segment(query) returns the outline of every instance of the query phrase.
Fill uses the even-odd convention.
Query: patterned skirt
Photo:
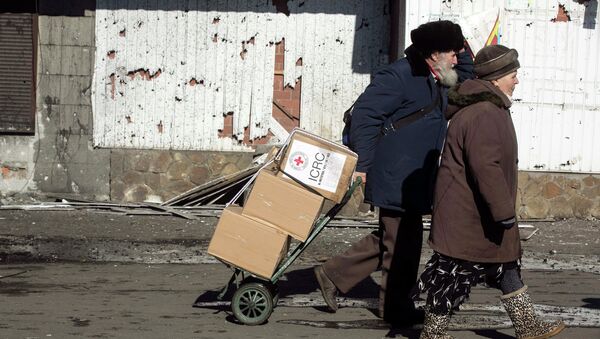
[[[434,254],[428,262],[415,287],[412,292],[412,299],[418,299],[421,293],[427,293],[427,305],[434,313],[441,314],[447,314],[453,310],[457,310],[460,305],[468,298],[472,287],[480,283],[485,283],[488,287],[498,288],[504,272],[510,269],[519,269],[520,264],[516,261],[508,263],[477,263],[450,257],[434,252]]]

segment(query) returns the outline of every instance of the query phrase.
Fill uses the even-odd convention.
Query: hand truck
[[[287,269],[311,243],[323,229],[337,214],[348,201],[357,187],[363,182],[359,176],[350,186],[348,190],[345,194],[341,202],[335,205],[326,213],[315,221],[314,226],[306,241],[300,243],[294,248],[289,251],[286,256],[279,265],[272,277],[268,280],[254,275],[229,263],[224,263],[235,271],[228,282],[222,289],[218,296],[218,300],[223,300],[229,289],[235,286],[235,290],[231,302],[231,308],[236,319],[246,325],[259,325],[265,323],[270,316],[279,299],[277,283]]]

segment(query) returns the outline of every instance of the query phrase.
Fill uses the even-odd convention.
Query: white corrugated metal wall
[[[519,73],[520,83],[515,91],[512,111],[519,142],[520,169],[527,170],[583,172],[600,173],[600,159],[597,155],[600,150],[600,134],[595,132],[600,130],[600,66],[599,48],[600,40],[596,0],[581,4],[575,1],[529,0],[469,0],[435,1],[409,0],[406,5],[407,34],[405,38],[408,45],[410,30],[422,23],[440,18],[446,18],[457,21],[495,7],[503,8],[500,43],[518,49],[521,66]],[[566,11],[571,21],[555,20],[559,11],[559,3]]]
[[[299,126],[330,139],[339,140],[342,128],[341,115],[370,81],[370,73],[381,64],[387,62],[388,26],[387,1],[336,0],[324,1],[312,0],[288,1],[289,16],[278,12],[270,0],[202,0],[194,1],[138,0],[98,0],[96,15],[96,52],[92,98],[94,118],[94,144],[99,147],[198,150],[251,150],[241,143],[245,127],[250,126],[250,138],[264,137],[270,131],[281,141],[287,133],[272,117],[273,83],[275,55],[275,44],[285,37],[285,83],[293,87],[297,79],[302,76],[301,118]],[[233,138],[220,138],[218,131],[224,127],[224,115],[233,113]],[[296,66],[296,61],[301,58],[303,66]]]

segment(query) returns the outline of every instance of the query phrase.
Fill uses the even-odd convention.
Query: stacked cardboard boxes
[[[324,197],[337,203],[341,202],[349,186],[358,159],[356,154],[347,148],[302,130],[295,130],[289,145],[286,150],[279,167],[280,171],[278,175],[291,182],[298,185],[296,181],[288,177],[290,176],[315,190]]]
[[[208,252],[224,261],[269,280],[288,251],[290,236],[300,241],[305,241],[309,236],[320,213],[325,199],[340,202],[348,187],[358,157],[346,148],[301,130],[294,130],[290,141],[280,156],[281,160],[276,166],[262,169],[258,174],[243,208],[230,206],[224,210],[211,241]]]

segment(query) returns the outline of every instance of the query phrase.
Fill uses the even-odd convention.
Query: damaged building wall
[[[35,100],[36,104],[35,121],[35,134],[30,136],[20,135],[0,135],[0,162],[2,166],[0,185],[0,193],[5,196],[23,193],[38,192],[67,193],[101,200],[109,198],[109,172],[110,158],[108,150],[94,150],[92,146],[92,122],[90,92],[94,55],[94,22],[93,11],[86,11],[86,15],[76,16],[48,16],[41,12],[37,19],[38,30],[35,34],[37,47]],[[52,8],[51,2],[40,1],[40,6]]]
[[[276,142],[285,139],[289,130],[273,117],[273,91],[276,48],[284,40],[283,86],[293,88],[302,79],[300,126],[327,138],[340,140],[343,113],[367,85],[374,69],[387,61],[388,25],[387,1],[322,1],[314,0],[292,1],[231,1],[217,0],[184,2],[166,1],[128,1],[126,6],[116,1],[98,0],[96,15],[96,57],[92,95],[94,111],[94,142],[95,146],[146,149],[210,150],[250,151],[256,140]]]
[[[600,157],[595,156],[600,150],[600,135],[594,132],[600,130],[600,113],[598,109],[600,98],[600,31],[597,25],[598,20],[597,1],[547,0],[534,1],[530,0],[495,1],[477,0],[425,1],[412,0],[407,2],[407,32],[421,23],[432,19],[445,18],[464,23],[468,17],[497,8],[501,10],[500,20],[499,43],[518,49],[521,67],[519,74],[520,84],[516,87],[512,112],[519,139],[519,169],[524,170],[559,171],[593,173],[600,173]],[[497,12],[492,11],[495,20]]]
[[[57,16],[40,16],[40,33],[39,38],[40,52],[38,58],[39,81],[37,92],[37,101],[38,140],[34,147],[37,151],[34,181],[41,192],[68,193],[106,201],[109,196],[109,180],[110,154],[108,150],[94,149],[92,145],[92,114],[90,97],[94,55],[94,11],[86,11],[86,15],[77,17]]]

